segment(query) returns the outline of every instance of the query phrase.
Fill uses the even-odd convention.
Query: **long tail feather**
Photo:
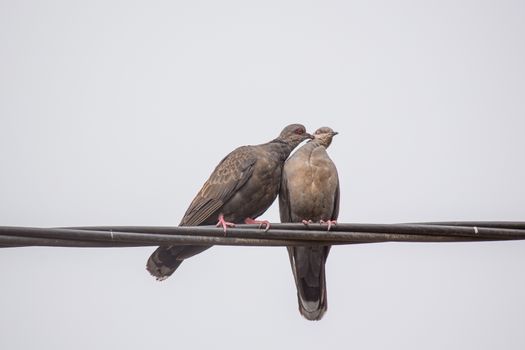
[[[297,289],[298,302],[300,314],[309,320],[321,320],[327,309],[327,293],[326,288],[325,265],[327,253],[326,247],[288,247],[291,265]]]

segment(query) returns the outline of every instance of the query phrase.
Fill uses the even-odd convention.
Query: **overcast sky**
[[[519,1],[87,1],[0,1],[0,225],[41,226],[108,225],[175,225],[216,164],[236,146],[271,141],[287,123],[302,122],[310,132],[327,125],[339,132],[328,152],[338,167],[341,183],[341,222],[387,223],[448,220],[525,220],[525,2]],[[521,349],[525,348],[525,242],[447,244],[372,244],[332,248],[327,265],[329,311],[321,322],[308,322],[299,315],[293,280],[285,248],[216,247],[184,263],[171,278],[159,284],[145,270],[145,261],[154,248],[100,249],[22,248],[0,249],[0,349],[190,349],[194,348],[263,349]],[[276,202],[262,218],[278,222]]]

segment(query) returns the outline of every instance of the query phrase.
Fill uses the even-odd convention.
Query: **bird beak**
[[[338,135],[339,133],[335,131],[332,133],[332,136]]]
[[[314,136],[308,133],[306,133],[305,136],[309,139],[314,139]]]

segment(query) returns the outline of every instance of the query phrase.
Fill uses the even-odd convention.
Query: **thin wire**
[[[344,244],[391,242],[454,242],[508,240],[525,240],[525,222],[484,222],[454,222],[397,224],[339,223],[327,232],[327,225],[313,224],[307,225],[291,223],[281,224],[271,224],[271,230],[265,231],[254,225],[239,225],[235,228],[228,229],[226,237],[222,229],[211,226],[159,227],[143,226],[101,226],[54,228],[14,227],[0,226],[0,247],[41,246],[76,247],[127,247],[169,245],[173,244],[253,246],[339,245]]]

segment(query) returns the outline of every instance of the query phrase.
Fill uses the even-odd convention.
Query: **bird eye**
[[[295,133],[299,135],[305,133],[303,132],[305,131],[300,128],[299,128],[295,130]]]

